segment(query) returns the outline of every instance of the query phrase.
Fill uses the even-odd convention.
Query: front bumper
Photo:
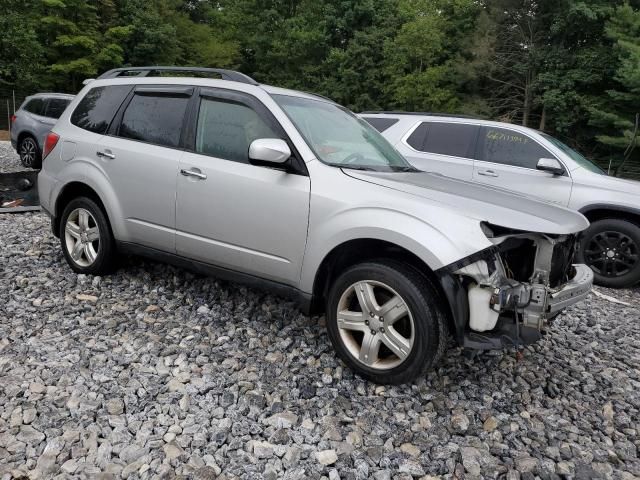
[[[579,302],[585,299],[590,292],[593,285],[594,275],[592,270],[586,265],[582,264],[573,265],[576,273],[573,278],[561,288],[548,294],[547,309],[547,314],[552,314]]]

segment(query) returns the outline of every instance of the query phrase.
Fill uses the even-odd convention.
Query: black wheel
[[[414,380],[435,364],[443,353],[446,346],[447,334],[444,310],[438,291],[428,280],[413,269],[399,262],[384,259],[355,265],[342,273],[335,281],[328,295],[326,312],[328,332],[335,349],[348,366],[360,375],[377,383],[386,384],[400,384]]]
[[[594,271],[594,283],[605,287],[618,288],[629,287],[640,281],[640,227],[633,223],[624,220],[610,219],[604,219],[593,222],[589,228],[583,233],[580,248],[576,259],[586,264]]]
[[[73,270],[78,273],[101,275],[109,273],[115,269],[116,263],[116,251],[115,244],[107,218],[102,209],[91,198],[80,197],[71,201],[66,207],[62,215],[60,227],[60,239],[63,252],[68,263]]]
[[[29,135],[22,138],[18,146],[18,151],[22,165],[27,168],[37,169],[41,169],[41,153],[35,138]]]

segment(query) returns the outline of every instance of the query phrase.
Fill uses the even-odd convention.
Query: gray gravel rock
[[[21,164],[18,156],[11,146],[11,143],[8,141],[0,141],[0,173],[9,172],[29,170],[24,168]]]
[[[504,478],[523,479],[592,478],[629,479],[640,477],[640,394],[640,295],[635,291],[598,290],[630,304],[624,307],[595,296],[558,317],[541,343],[527,349],[520,363],[508,352],[491,352],[468,363],[457,348],[450,351],[437,369],[413,385],[378,387],[355,376],[334,355],[321,318],[304,317],[291,302],[260,292],[136,258],[125,259],[116,274],[101,278],[74,274],[65,263],[44,214],[0,215],[0,477],[63,478],[127,478],[306,478],[314,479]]]

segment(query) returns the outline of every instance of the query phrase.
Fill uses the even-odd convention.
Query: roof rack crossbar
[[[98,79],[116,78],[128,74],[133,74],[127,76],[145,77],[154,72],[173,72],[214,73],[220,76],[224,80],[232,81],[254,85],[260,85],[257,81],[247,75],[237,71],[225,69],[212,68],[194,67],[160,66],[145,66],[141,67],[128,67],[116,68],[108,71],[99,76]]]

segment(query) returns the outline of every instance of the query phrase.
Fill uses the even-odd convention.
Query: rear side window
[[[428,126],[427,122],[423,122],[415,129],[407,139],[407,143],[413,148],[418,151],[422,151],[427,132]]]
[[[128,94],[132,87],[128,85],[115,85],[111,86],[97,87],[90,90],[79,103],[71,116],[71,123],[79,127],[92,132],[100,134],[105,134],[116,112]]]
[[[367,117],[361,117],[365,120],[371,125],[379,132],[383,132],[395,124],[400,120],[396,118],[389,118]]]
[[[223,159],[245,163],[249,163],[248,154],[249,147],[252,141],[261,138],[282,138],[262,118],[259,114],[247,105],[235,102],[203,98],[199,110],[196,140],[196,152],[209,155]]]
[[[483,127],[482,131],[480,147],[480,160],[495,163],[535,169],[540,158],[555,158],[551,153],[539,144],[527,136],[511,130],[499,128]]]
[[[179,145],[183,122],[189,97],[182,96],[135,94],[126,108],[123,115],[118,134],[121,137],[169,147],[175,147]]]
[[[71,101],[67,99],[57,98],[52,98],[48,100],[46,109],[45,116],[51,118],[58,119],[64,111],[70,102]]]
[[[478,127],[473,125],[450,123],[429,123],[429,126],[422,151],[438,154],[459,157],[472,158],[478,131]]]
[[[37,115],[44,115],[45,101],[43,98],[34,98],[25,105],[24,110]]]

